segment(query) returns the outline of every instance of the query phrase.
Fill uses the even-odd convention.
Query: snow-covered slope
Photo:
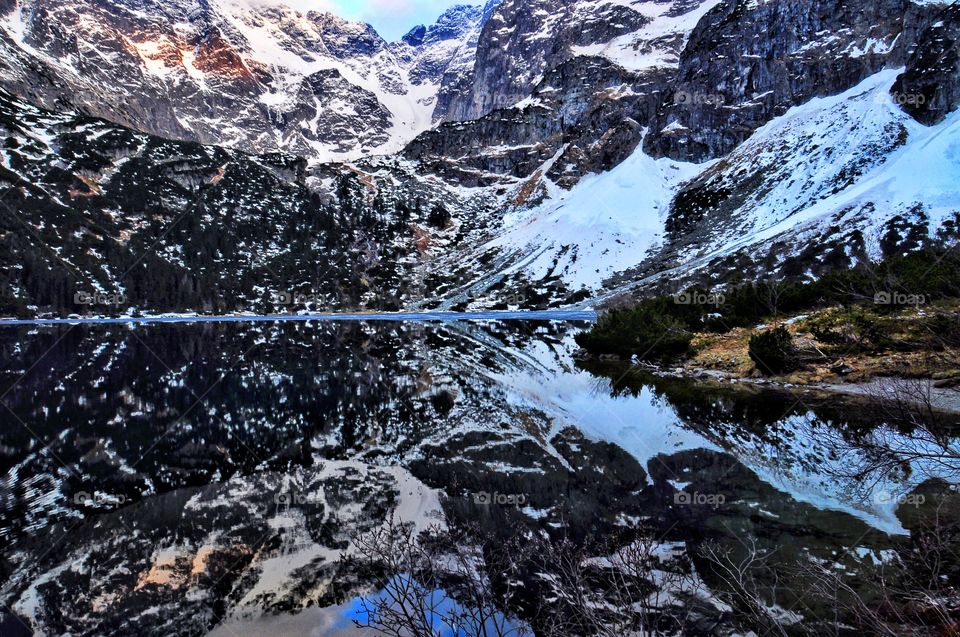
[[[642,260],[661,238],[670,202],[680,183],[696,175],[700,167],[667,159],[655,160],[639,151],[609,172],[587,177],[571,191],[554,190],[554,196],[545,204],[529,211],[515,213],[504,220],[504,233],[484,246],[482,250],[501,249],[519,261],[504,272],[508,274],[521,270],[534,279],[558,275],[575,288],[585,287],[596,289],[610,276]]]
[[[673,203],[668,224],[669,243],[649,261],[658,270],[669,262],[690,272],[699,267],[721,274],[720,262],[740,253],[756,261],[773,256],[775,268],[782,268],[803,252],[806,262],[804,268],[814,274],[824,262],[880,256],[907,248],[923,236],[931,235],[960,215],[960,114],[954,113],[938,125],[927,127],[910,118],[894,101],[889,91],[900,71],[887,69],[841,95],[815,99],[768,123],[737,149],[685,185]]]
[[[576,55],[597,55],[605,57],[629,70],[639,71],[656,67],[677,67],[679,63],[679,54],[693,30],[706,13],[719,4],[721,0],[709,0],[702,2],[691,2],[686,6],[676,3],[672,4],[647,0],[643,2],[623,3],[633,9],[640,12],[648,20],[641,29],[615,37],[607,42],[600,42],[582,46],[574,46],[571,50]],[[580,9],[581,16],[585,9]]]
[[[770,121],[727,157],[700,165],[650,157],[641,148],[611,171],[589,175],[568,192],[546,183],[546,200],[530,208],[519,206],[491,222],[492,228],[466,251],[475,277],[451,299],[451,304],[482,297],[478,289],[524,283],[534,289],[556,281],[568,290],[587,289],[584,298],[607,299],[640,285],[671,289],[692,277],[722,281],[729,275],[816,274],[823,268],[904,250],[945,228],[956,227],[960,210],[960,111],[934,126],[923,126],[903,111],[889,93],[902,69],[884,70],[840,95],[814,99]],[[525,181],[501,200],[506,207],[531,183]]]
[[[953,114],[947,121],[929,128],[916,123],[895,106],[888,92],[897,71],[885,71],[839,97],[814,100],[766,126],[722,164],[739,164],[738,169],[765,173],[773,188],[764,195],[757,194],[740,207],[739,245],[769,239],[791,227],[840,215],[838,220],[863,220],[876,226],[897,215],[920,214],[937,226],[960,208],[960,116]],[[775,163],[787,148],[797,156],[788,165]],[[728,232],[723,239],[727,249],[737,246],[736,236]]]

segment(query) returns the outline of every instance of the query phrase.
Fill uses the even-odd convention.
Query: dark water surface
[[[847,430],[876,425],[859,406],[797,393],[714,387],[657,377],[624,366],[578,363],[572,336],[589,325],[581,314],[522,320],[507,316],[417,320],[336,320],[138,324],[19,325],[0,329],[0,503],[0,602],[26,624],[51,634],[350,634],[351,598],[366,593],[365,583],[337,563],[357,533],[379,527],[391,513],[413,523],[477,524],[493,533],[517,527],[558,532],[577,541],[610,536],[642,523],[669,550],[694,555],[705,542],[756,543],[783,556],[811,555],[838,561],[879,556],[909,531],[901,498],[936,475],[936,468],[919,466],[908,476],[865,483],[844,476],[862,453],[844,442]],[[799,601],[787,590],[776,601],[787,610]]]

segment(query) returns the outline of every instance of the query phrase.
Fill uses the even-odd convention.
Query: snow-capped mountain
[[[472,68],[475,57],[476,40],[489,13],[496,1],[492,0],[491,6],[486,9],[469,5],[457,5],[449,9],[431,26],[420,25],[411,30],[398,42],[392,45],[393,52],[408,71],[408,77],[413,85],[423,87],[429,99],[434,98],[451,75],[460,72],[466,67]],[[435,100],[429,103],[434,106],[433,119],[438,117]]]
[[[405,150],[407,156],[454,180],[470,185],[496,184],[504,191],[500,212],[483,232],[477,232],[445,266],[463,273],[463,284],[448,297],[452,307],[490,286],[551,288],[567,286],[567,293],[556,298],[608,298],[640,286],[672,289],[692,279],[713,283],[744,276],[814,276],[824,269],[914,248],[925,237],[956,232],[960,201],[950,113],[958,106],[958,6],[944,2],[900,2],[881,13],[858,4],[729,1],[700,7],[686,18],[668,13],[625,36],[586,49],[549,71],[527,100],[468,122],[448,123],[423,134]],[[667,24],[679,29],[670,40],[682,42],[677,57],[627,55],[621,41],[648,41]],[[783,63],[794,69],[785,75],[778,70]],[[605,68],[617,70],[602,83]]]
[[[960,101],[960,7],[940,0],[883,0],[883,7],[864,2],[769,0],[658,1],[538,0],[452,7],[435,25],[413,28],[401,41],[388,45],[367,26],[247,0],[153,4],[31,1],[7,4],[3,41],[14,56],[0,61],[0,75],[19,97],[3,100],[3,176],[16,216],[0,209],[13,236],[5,306],[21,313],[62,313],[75,287],[140,291],[133,305],[145,311],[269,308],[270,289],[305,291],[324,308],[504,307],[521,298],[528,307],[592,304],[626,291],[754,275],[814,276],[824,268],[914,247],[925,237],[956,231],[960,197],[955,189],[953,112]],[[201,128],[230,146],[301,151],[307,161],[277,154],[248,157],[219,148],[175,144],[71,113],[39,111],[29,101],[98,114],[136,129],[167,128],[165,136],[195,138]],[[106,269],[96,256],[115,252],[125,264],[156,239],[160,286],[118,263]],[[129,184],[146,178],[142,189],[161,201],[158,215]],[[64,24],[83,25],[101,49],[65,30]],[[346,163],[322,164],[321,157],[369,155]],[[48,273],[24,273],[23,263],[47,264]],[[166,235],[156,219],[172,221],[187,218]],[[51,295],[49,271],[64,279]],[[147,56],[145,32],[159,45]]]
[[[620,0],[503,0],[485,23],[477,45],[476,62],[470,81],[451,101],[443,116],[449,120],[473,120],[499,108],[508,107],[526,98],[542,79],[545,73],[571,58],[580,55],[603,55],[631,70],[675,62],[688,32],[702,15],[720,0],[655,0],[639,2],[627,2]]]
[[[811,100],[764,125],[729,155],[704,165],[661,158],[656,161],[640,149],[609,173],[587,177],[569,192],[560,191],[537,208],[515,212],[494,239],[476,249],[477,260],[494,251],[506,263],[501,276],[536,280],[556,276],[608,298],[636,289],[674,292],[693,282],[712,285],[739,278],[816,276],[829,269],[914,249],[927,237],[939,235],[956,241],[960,220],[960,116],[956,112],[934,126],[921,125],[901,109],[891,93],[900,71],[883,70],[840,95]]]
[[[20,0],[0,8],[4,14],[0,20],[0,84],[19,95],[50,108],[72,107],[145,132],[174,138],[231,146],[254,152],[284,150],[317,160],[350,159],[370,154],[394,152],[431,124],[438,88],[445,71],[483,15],[473,6],[454,6],[417,40],[413,35],[391,46],[368,25],[348,22],[329,13],[296,11],[277,0],[69,0]]]

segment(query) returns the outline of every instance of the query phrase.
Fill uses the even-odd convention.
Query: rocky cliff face
[[[485,24],[477,48],[476,67],[459,96],[452,100],[446,117],[466,121],[446,122],[420,135],[402,152],[405,157],[419,161],[424,168],[465,185],[507,184],[511,179],[537,176],[567,189],[587,173],[608,170],[630,155],[640,141],[645,126],[654,118],[675,74],[680,54],[690,30],[715,2],[651,2],[630,10],[600,2],[553,3],[500,3]],[[506,40],[494,34],[509,31],[510,37]]]
[[[914,40],[912,30],[938,10],[935,4],[918,4],[909,0],[882,0],[878,2],[838,2],[834,0],[785,0],[774,2],[756,2],[752,0],[725,0],[699,22],[683,52],[673,91],[653,122],[644,147],[650,154],[700,162],[727,154],[771,118],[814,97],[832,95],[847,89],[890,64],[903,64],[906,49]]]
[[[463,40],[463,44],[452,59],[444,72],[440,85],[437,91],[437,100],[433,115],[434,123],[442,121],[446,118],[450,110],[452,102],[469,89],[473,82],[478,48],[483,29],[501,0],[487,0],[481,9],[480,18]]]
[[[470,39],[474,32],[479,30],[484,17],[484,11],[479,7],[468,5],[456,5],[445,12],[439,17],[436,23],[430,26],[420,25],[411,30],[397,43],[393,45],[393,51],[409,70],[410,81],[416,85],[430,84],[439,87],[453,60],[469,54],[472,47]]]
[[[895,87],[893,93],[895,99],[908,112],[920,122],[934,124],[941,121],[960,104],[960,5],[951,4],[935,15],[934,22],[922,32],[909,54],[908,66]]]
[[[475,68],[469,80],[458,95],[454,96],[441,114],[445,119],[459,121],[475,119],[496,109],[509,106],[527,97],[546,72],[588,47],[607,44],[621,37],[636,33],[657,17],[687,15],[706,1],[670,0],[647,3],[636,8],[625,4],[611,1],[555,0],[502,0],[485,23],[477,45]]]
[[[248,2],[244,0],[178,1],[23,0],[0,7],[1,86],[35,103],[54,108],[72,107],[143,131],[172,138],[227,145],[254,152],[284,150],[317,159],[346,159],[396,150],[431,123],[437,84],[461,46],[458,37],[466,35],[481,17],[477,10],[466,6],[449,10],[437,25],[425,29],[421,42],[392,47],[367,25],[350,23],[330,14],[296,11],[278,2]]]
[[[633,150],[640,138],[639,122],[651,117],[662,98],[666,77],[662,72],[635,75],[605,58],[580,56],[566,61],[548,72],[529,98],[509,108],[498,109],[474,121],[444,124],[419,136],[402,151],[405,157],[418,161],[423,169],[464,185],[475,186],[509,183],[511,178],[527,178],[537,172],[564,186],[573,185],[585,172],[606,170],[617,164]]]
[[[581,283],[595,290],[670,289],[687,276],[714,283],[744,276],[806,276],[857,260],[912,249],[926,236],[951,237],[960,205],[952,163],[932,161],[927,155],[953,156],[949,139],[956,127],[950,115],[956,107],[956,7],[939,2],[901,2],[865,7],[857,3],[727,2],[705,7],[688,39],[682,31],[656,42],[681,42],[674,60],[664,48],[632,57],[622,41],[654,41],[656,22],[604,45],[587,48],[549,70],[528,99],[468,122],[446,123],[420,136],[404,152],[423,167],[469,185],[508,185],[503,204],[511,213],[448,267],[462,272],[465,293],[452,295],[458,301],[476,294],[476,288],[493,284],[554,286],[560,280],[573,287],[562,298],[574,298]],[[566,193],[554,186],[571,187],[589,173],[604,171],[618,168]],[[597,97],[621,85],[621,98],[598,106]],[[492,262],[500,273],[473,276]],[[677,165],[655,160],[663,156],[685,160]],[[646,130],[644,150],[631,153]],[[660,59],[652,68],[641,65],[649,56]],[[592,86],[584,78],[608,80]],[[898,80],[896,68],[908,66]]]

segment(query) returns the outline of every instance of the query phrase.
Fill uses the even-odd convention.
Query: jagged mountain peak
[[[445,11],[432,26],[419,25],[410,30],[407,34],[403,36],[402,41],[412,46],[421,46],[461,37],[467,33],[480,19],[483,13],[482,9],[479,5],[465,4],[457,4]]]
[[[720,0],[652,0],[644,2],[625,2],[618,0],[503,0],[487,6],[489,15],[478,38],[475,55],[476,63],[467,78],[454,78],[457,88],[445,91],[450,98],[441,97],[436,118],[451,121],[465,121],[479,118],[494,110],[512,105],[526,98],[547,72],[573,57],[597,54],[631,70],[641,70],[658,66],[675,66],[688,34],[707,11],[718,4]]]

